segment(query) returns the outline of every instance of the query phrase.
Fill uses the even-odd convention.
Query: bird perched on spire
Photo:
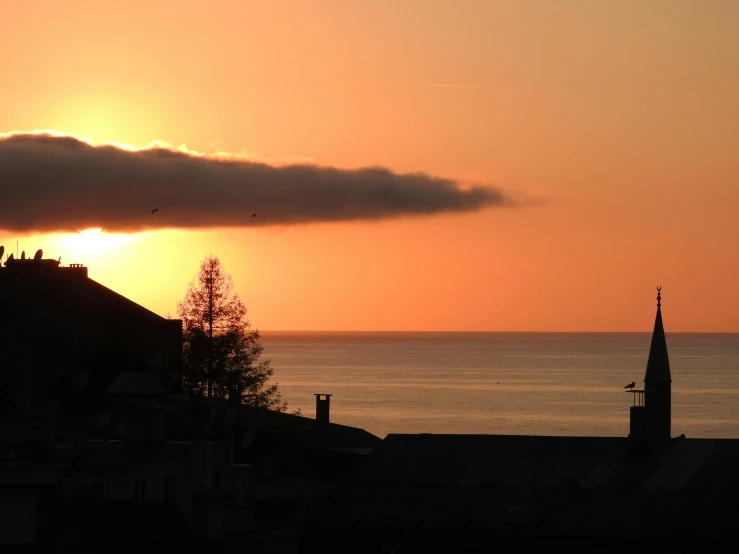
[[[635,386],[635,382],[631,382],[631,383],[623,387],[623,388],[628,389],[633,389]]]
[[[156,212],[160,211],[157,209],[159,208],[154,208],[151,212],[152,215]]]

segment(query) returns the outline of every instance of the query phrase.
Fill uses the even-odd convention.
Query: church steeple
[[[655,323],[653,332],[651,342],[645,377],[645,388],[650,389],[649,384],[667,383],[671,383],[671,376],[666,342],[661,313],[661,287],[657,287],[657,309]]]
[[[669,439],[671,435],[671,374],[661,311],[661,287],[657,287],[657,309],[655,322],[644,381],[645,385],[645,405],[648,424],[648,435],[655,439]]]

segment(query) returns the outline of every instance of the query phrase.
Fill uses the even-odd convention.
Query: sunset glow
[[[73,234],[66,235],[61,238],[61,246],[70,255],[80,259],[92,259],[96,258],[102,254],[115,254],[115,250],[122,245],[131,243],[137,239],[136,235],[116,234],[109,234],[103,231],[101,227],[83,230]]]
[[[123,11],[109,4],[72,1],[38,10],[21,2],[7,6],[0,24],[7,50],[24,54],[0,58],[4,94],[0,109],[0,240],[7,252],[44,250],[45,257],[88,265],[90,277],[160,314],[174,313],[205,254],[214,253],[233,277],[254,326],[261,329],[366,330],[649,331],[654,287],[662,284],[669,317],[669,331],[739,332],[738,218],[739,71],[739,3],[725,2],[551,2],[355,2],[218,3],[205,11],[199,3],[131,1]],[[48,128],[69,141],[8,140],[10,131],[31,132]]]

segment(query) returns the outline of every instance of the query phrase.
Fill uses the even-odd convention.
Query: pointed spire
[[[646,370],[645,381],[646,389],[652,383],[671,383],[671,376],[666,342],[661,313],[661,285],[657,289],[657,311]]]

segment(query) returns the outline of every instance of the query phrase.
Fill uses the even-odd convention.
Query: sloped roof
[[[627,438],[478,435],[389,435],[367,457],[352,482],[339,487],[330,496],[322,510],[321,520],[326,524],[401,525],[463,526],[489,528],[529,525],[542,528],[590,525],[604,532],[619,532],[615,514],[629,513],[629,521],[641,532],[657,532],[658,528],[669,528],[674,522],[691,520],[707,527],[724,524],[708,513],[720,513],[722,506],[736,507],[732,491],[739,485],[739,440],[675,439],[656,443],[651,450],[639,449]],[[683,514],[670,520],[672,512]]]
[[[712,480],[721,479],[739,483],[739,476],[728,470],[739,462],[739,439],[675,439],[657,442],[648,451],[639,451],[627,437],[568,437],[554,436],[390,434],[368,457],[363,470],[357,477],[361,482],[458,484],[468,481],[476,484],[558,486],[568,484],[578,486],[656,489],[667,488],[706,487]]]
[[[215,429],[229,430],[235,428],[260,430],[282,435],[308,448],[358,453],[381,443],[382,439],[362,429],[334,423],[323,425],[311,418],[293,414],[243,405],[233,406],[222,400],[210,400],[200,397],[193,403],[186,394],[166,396],[161,405],[177,412],[181,412],[184,418],[195,418],[200,426],[209,418],[204,414],[209,410],[214,410],[213,424]]]
[[[248,426],[252,425],[256,419],[263,419],[260,423],[259,427],[267,431],[282,433],[291,439],[307,447],[324,449],[373,446],[381,443],[381,439],[362,429],[334,423],[323,425],[319,423],[314,419],[289,413],[257,409],[246,406],[239,406],[239,421],[241,425]],[[257,414],[263,414],[260,418]]]
[[[92,306],[99,313],[109,312],[112,317],[124,316],[129,320],[141,322],[157,323],[167,320],[137,303],[93,280],[71,267],[54,267],[32,272],[7,270],[0,272],[0,283],[12,287],[12,295],[22,294],[26,299],[35,301],[41,305],[54,305],[65,309],[73,305],[79,309]]]

